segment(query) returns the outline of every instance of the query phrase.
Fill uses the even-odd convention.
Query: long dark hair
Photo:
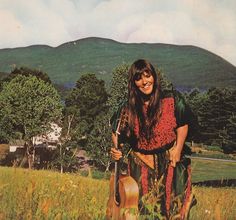
[[[128,93],[128,98],[129,120],[128,124],[132,132],[134,130],[135,118],[138,117],[139,129],[139,136],[145,136],[146,139],[149,140],[153,137],[153,129],[156,124],[157,123],[161,113],[160,100],[161,93],[160,86],[160,72],[155,70],[155,69],[151,63],[143,59],[139,59],[132,64],[129,70]],[[154,79],[153,92],[147,97],[142,94],[137,87],[134,80],[138,78],[145,72],[152,75]],[[144,112],[144,102],[146,98],[148,98],[149,102],[146,114]]]

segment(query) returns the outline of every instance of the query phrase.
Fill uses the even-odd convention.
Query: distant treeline
[[[201,142],[207,145],[211,145],[220,146],[225,153],[236,153],[236,117],[235,113],[236,107],[236,89],[220,88],[211,88],[204,92],[200,92],[197,88],[188,93],[184,94],[187,101],[191,107],[197,118],[198,124],[194,129],[196,131],[195,137],[196,141]]]

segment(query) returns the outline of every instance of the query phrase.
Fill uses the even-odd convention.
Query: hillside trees
[[[197,115],[200,127],[199,128],[199,141],[209,145],[216,145],[224,147],[232,150],[232,146],[234,146],[235,141],[235,117],[236,101],[235,94],[236,90],[224,88],[212,88],[205,92],[201,92],[196,89],[189,93],[187,97],[189,104],[190,102],[191,107]],[[230,148],[230,143],[232,143]]]
[[[15,67],[11,72],[11,73],[2,79],[0,81],[0,91],[4,82],[9,82],[14,78],[19,75],[30,76],[34,76],[38,78],[39,79],[43,80],[44,82],[52,84],[52,83],[48,75],[44,72],[40,70],[28,68],[29,67]]]
[[[32,139],[33,137],[44,133],[50,130],[50,122],[57,122],[60,120],[62,111],[62,106],[60,98],[55,88],[50,84],[46,83],[42,80],[37,78],[34,76],[27,76],[19,75],[14,78],[8,83],[4,83],[2,90],[0,93],[0,131],[1,139],[9,140],[12,139],[22,139],[26,141],[28,148],[28,153],[32,147]]]
[[[109,108],[109,111],[104,112],[95,120],[94,127],[89,136],[88,141],[88,148],[91,154],[95,160],[96,164],[108,170],[109,166],[111,162],[110,153],[110,149],[112,146],[111,137],[111,133],[110,120],[114,112],[116,111],[120,104],[127,100],[128,88],[128,73],[129,64],[121,64],[115,68],[112,72],[112,79],[110,88],[109,93],[109,97],[107,103],[107,111]],[[94,148],[95,145],[98,148]]]
[[[111,138],[111,129],[109,125],[109,116],[107,112],[99,115],[96,119],[94,123],[94,127],[88,135],[88,140],[87,144],[86,149],[95,162],[96,166],[103,170],[108,171],[111,162],[110,157],[110,148],[112,147]]]
[[[220,132],[220,136],[222,139],[222,148],[225,153],[236,153],[236,115],[235,111],[236,107],[236,90],[228,90],[226,96],[224,96],[227,104],[223,107],[227,110],[228,114],[228,116],[226,120],[225,126]]]
[[[65,101],[64,120],[64,129],[63,133],[70,141],[71,145],[75,146],[75,142],[81,149],[85,149],[88,153],[98,164],[100,166],[104,167],[104,160],[99,160],[103,155],[108,153],[103,151],[109,146],[109,139],[106,138],[107,134],[104,128],[109,125],[108,114],[107,116],[108,108],[107,103],[108,95],[106,91],[105,84],[103,80],[99,80],[95,75],[95,74],[83,74],[80,79],[76,82],[76,86],[72,90],[71,92]],[[106,140],[101,143],[104,138]]]
[[[112,74],[112,78],[111,85],[109,92],[110,96],[108,100],[109,108],[111,113],[117,110],[118,106],[127,99],[128,91],[128,73],[129,65],[127,64],[123,64],[118,66],[113,70]]]
[[[127,72],[129,67],[126,63],[118,66],[114,69],[112,73],[112,77],[111,86],[109,92],[109,97],[107,101],[107,108],[105,112],[104,111],[95,119],[94,126],[89,135],[88,140],[87,149],[89,150],[90,154],[94,159],[97,165],[101,168],[108,170],[111,162],[110,153],[110,148],[112,147],[111,136],[111,128],[109,124],[110,119],[114,111],[116,111],[119,105],[127,99],[127,95],[128,91],[127,88],[128,76]]]
[[[221,132],[220,136],[222,139],[222,148],[224,153],[236,153],[236,116],[234,115],[232,115],[227,121],[227,123],[225,127]]]
[[[77,81],[76,86],[71,92],[65,103],[66,104],[65,113],[65,121],[67,129],[63,132],[70,134],[72,141],[76,140],[79,145],[84,148],[95,162],[97,166],[103,169],[108,170],[111,161],[109,152],[112,145],[111,140],[111,129],[109,126],[109,121],[113,112],[117,109],[119,104],[127,98],[128,64],[123,64],[114,69],[112,72],[113,76],[109,93],[109,98],[105,88],[104,81],[97,79],[94,74],[88,74],[84,75]]]
[[[107,107],[106,103],[108,96],[105,88],[105,84],[103,80],[100,80],[96,78],[95,74],[84,74],[77,82],[75,88],[73,88],[71,92],[65,101],[65,112],[64,110],[65,119],[64,124],[65,122],[67,128],[66,132],[71,134],[76,140],[86,139],[87,138],[86,134],[90,132],[94,125],[94,121],[96,117],[102,112],[107,111]],[[73,131],[69,130],[73,129]]]
[[[10,80],[18,75],[30,76],[34,76],[37,77],[37,78],[42,80],[47,83],[52,84],[52,83],[48,75],[44,72],[40,70],[36,69],[34,69],[26,67],[21,67],[17,68],[18,67],[14,68],[11,72],[8,77]]]
[[[201,109],[204,108],[205,104],[204,104],[206,101],[208,97],[206,93],[200,92],[200,90],[196,88],[194,88],[191,92],[183,94],[185,95],[185,97],[186,101],[189,105],[196,119],[196,124],[195,122],[192,126],[194,127],[192,129],[194,130],[193,139],[192,141],[201,142],[203,142],[202,134],[201,133],[202,127],[200,126],[204,120],[205,119],[200,116],[201,114]]]

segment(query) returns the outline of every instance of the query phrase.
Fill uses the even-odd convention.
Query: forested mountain
[[[235,87],[236,83],[236,67],[231,64],[222,58],[206,50],[193,46],[181,46],[165,44],[149,43],[121,43],[109,39],[97,38],[87,38],[66,43],[54,48],[44,45],[38,45],[26,47],[0,50],[0,72],[9,73],[15,67],[25,66],[31,68],[39,69],[47,73],[53,82],[57,84],[61,84],[69,86],[74,84],[78,80],[82,73],[95,73],[98,78],[105,80],[108,86],[112,76],[112,70],[117,66],[123,63],[131,64],[135,60],[141,58],[145,58],[151,61],[154,65],[159,67],[174,84],[177,88],[191,88],[196,87],[205,89],[213,86],[218,87]]]
[[[6,77],[7,76],[9,75],[6,73],[0,72],[0,80]]]

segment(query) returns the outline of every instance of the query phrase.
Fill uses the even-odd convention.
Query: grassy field
[[[235,220],[236,212],[236,201],[235,197],[236,193],[236,188],[222,188],[202,187],[193,187],[193,191],[197,199],[197,205],[193,207],[191,211],[190,220]]]
[[[11,219],[84,219],[104,219],[109,190],[109,185],[108,180],[98,180],[91,178],[82,176],[78,174],[62,174],[51,171],[42,171],[13,168],[0,167],[0,220]],[[233,220],[236,215],[236,199],[235,201],[236,188],[225,187],[219,188],[194,186],[193,191],[197,199],[197,205],[192,208],[190,220],[209,220],[213,219],[220,220]],[[219,162],[212,162],[200,161],[193,160],[193,177],[194,181],[199,181],[220,178],[231,178],[235,177],[235,163],[223,163],[219,167]],[[224,176],[221,171],[225,172]],[[208,172],[208,179],[206,174]],[[214,174],[212,174],[214,168]]]
[[[62,174],[50,171],[38,171],[16,168],[6,168],[0,167],[0,220],[11,219],[68,219],[103,219],[108,192],[108,181],[96,180],[77,175],[67,174]]]
[[[199,158],[199,159],[194,158],[193,160],[192,158],[192,170],[193,176],[192,180],[196,183],[196,182],[214,180],[234,179],[236,179],[236,162],[232,163],[233,162],[224,162],[212,161],[206,160],[206,161]]]

